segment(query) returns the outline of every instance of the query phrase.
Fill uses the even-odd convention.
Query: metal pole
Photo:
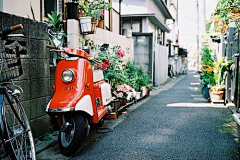
[[[200,59],[199,54],[199,5],[198,0],[197,1],[197,72],[199,69],[199,64],[200,66],[199,57]]]

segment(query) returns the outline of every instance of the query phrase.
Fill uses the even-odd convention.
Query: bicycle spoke
[[[29,159],[35,159],[35,149],[33,140],[29,124],[24,111],[22,107],[15,98],[12,98],[10,102],[12,103],[12,107],[5,107],[5,118],[4,122],[8,122],[6,124],[6,129],[8,136],[7,135],[8,139],[4,142],[9,142],[11,145],[12,150],[17,160],[18,159],[22,160]],[[11,110],[14,109],[14,111]]]

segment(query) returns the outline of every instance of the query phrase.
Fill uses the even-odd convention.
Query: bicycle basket
[[[5,50],[0,53],[0,82],[9,81],[7,80],[13,79],[22,75],[23,74],[21,62],[19,49],[19,43],[16,42],[16,43],[14,41],[14,43],[9,45],[5,45]],[[17,43],[18,44],[18,45],[15,44]]]

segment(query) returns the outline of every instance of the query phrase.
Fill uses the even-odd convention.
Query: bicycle
[[[23,92],[21,88],[13,83],[12,79],[21,76],[23,73],[20,56],[20,52],[23,48],[17,41],[11,42],[7,41],[8,36],[11,32],[22,28],[21,24],[10,27],[4,27],[0,32],[0,37],[4,42],[3,46],[2,51],[0,49],[0,112],[0,136],[2,140],[2,143],[5,149],[6,153],[5,157],[13,159],[21,159],[19,160],[31,159],[36,160],[36,153],[34,141],[30,126],[29,121],[26,114],[21,102],[19,98],[20,94]],[[7,86],[11,85],[18,89],[12,89]]]
[[[187,74],[187,69],[186,65],[183,65],[180,70],[180,74]]]

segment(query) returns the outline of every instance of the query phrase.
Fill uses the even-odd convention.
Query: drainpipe
[[[43,14],[42,11],[43,13],[42,6],[43,8],[42,4],[42,0],[40,0],[40,21],[43,22],[42,16],[43,18]]]
[[[122,24],[121,19],[121,6],[122,0],[119,0],[119,22],[120,20],[119,27],[119,35],[121,35],[121,22]]]

